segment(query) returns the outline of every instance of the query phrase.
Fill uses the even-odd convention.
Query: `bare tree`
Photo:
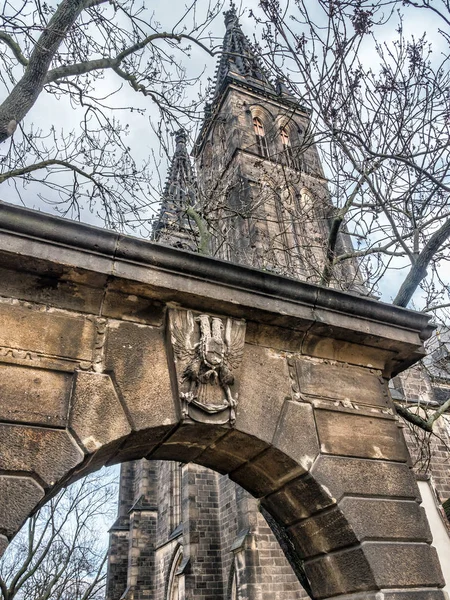
[[[262,0],[265,52],[270,66],[312,111],[312,127],[321,152],[335,213],[330,225],[326,251],[327,259],[321,278],[323,285],[329,283],[336,265],[357,258],[370,290],[376,290],[380,282],[396,269],[401,270],[403,280],[398,290],[392,293],[394,305],[407,306],[420,286],[424,297],[423,310],[435,310],[438,305],[445,309],[449,299],[444,274],[450,235],[450,185],[449,158],[450,138],[449,55],[448,34],[438,28],[448,25],[450,14],[448,3],[439,4],[440,12],[428,2],[364,1],[356,2],[321,0],[313,4],[300,0],[291,4]],[[414,17],[424,17],[419,5],[436,19],[435,31],[416,37],[408,31]],[[336,246],[337,235],[345,226],[352,235],[355,247],[353,251],[339,252]],[[390,39],[383,39],[388,30]]]
[[[195,0],[174,18],[170,28],[164,31],[153,12],[134,0],[113,1],[99,0],[62,0],[56,8],[53,2],[5,0],[0,18],[0,142],[4,153],[0,158],[0,184],[7,182],[14,186],[18,196],[23,202],[23,184],[40,184],[32,188],[63,214],[78,218],[84,204],[100,215],[109,228],[139,225],[147,216],[153,200],[150,157],[139,160],[127,137],[130,133],[128,121],[130,113],[143,115],[151,103],[158,109],[159,116],[154,117],[154,127],[161,137],[169,118],[175,124],[184,117],[193,120],[202,97],[199,79],[202,67],[188,75],[183,64],[192,52],[212,55],[207,27],[220,10],[221,0]],[[44,92],[48,100],[49,107],[59,114],[65,105],[68,125],[59,128],[57,116],[46,126],[41,115],[34,114],[38,124],[32,125],[33,107]],[[143,120],[141,126],[144,140],[147,123]],[[195,85],[195,95],[188,91]]]
[[[114,517],[116,506],[117,478],[115,474],[94,474],[65,489],[52,499],[29,519],[11,543],[0,562],[0,600],[103,600],[106,575],[106,549],[102,547],[100,531],[107,521]]]
[[[284,150],[284,156],[276,156],[281,130],[264,132],[270,143],[263,153],[255,147],[252,152],[263,157],[255,163],[252,176],[258,179],[257,195],[238,185],[250,186],[228,167],[224,178],[218,155],[212,165],[205,145],[202,158],[201,186],[207,211],[203,215],[211,233],[211,250],[219,256],[318,283],[355,290],[364,283],[365,293],[376,296],[381,289],[396,305],[417,307],[445,322],[450,304],[450,288],[447,277],[450,233],[450,101],[449,38],[444,26],[450,22],[450,5],[441,2],[438,10],[426,2],[320,0],[316,3],[261,0],[261,12],[253,15],[261,27],[262,37],[254,40],[270,71],[309,110],[310,118],[295,146]],[[428,412],[424,404],[414,413],[399,404],[399,412],[429,433],[439,416],[450,407],[450,398]],[[414,16],[421,15],[431,12],[435,21],[435,35],[408,32]],[[322,182],[300,203],[287,192],[292,184],[299,190],[309,174]],[[309,173],[310,164],[303,160],[313,147],[319,148],[323,166]],[[218,144],[227,131],[220,119],[212,126]],[[254,243],[242,244],[243,220]],[[265,240],[259,239],[258,222],[265,221]]]

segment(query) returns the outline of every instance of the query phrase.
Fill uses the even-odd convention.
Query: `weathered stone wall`
[[[429,330],[427,317],[368,300],[168,248],[0,204],[0,267],[10,275],[0,279],[0,303],[3,310],[1,370],[8,375],[2,378],[3,413],[0,417],[0,532],[3,546],[32,511],[60,487],[103,465],[143,458],[197,463],[227,475],[260,501],[277,524],[278,533],[287,541],[295,560],[304,560],[304,569],[318,600],[341,595],[356,599],[374,600],[381,592],[386,600],[442,600],[442,579],[425,518],[418,505],[418,490],[408,465],[408,456],[387,389],[386,378],[417,360]],[[148,578],[156,559],[156,489],[148,477],[135,487],[145,498],[131,507],[129,545],[132,549],[127,582],[130,591]],[[204,354],[195,354],[198,342],[225,368],[221,347],[233,352],[232,379],[209,367]],[[244,541],[246,564],[257,556],[254,535],[250,532]],[[184,375],[198,364],[202,378]],[[206,326],[213,327],[215,346],[209,344]],[[257,591],[255,579],[246,582],[248,590]],[[198,539],[199,555],[207,550]],[[219,508],[212,509],[218,524]],[[239,511],[251,521],[250,511]],[[205,503],[212,501],[205,489]],[[188,585],[188,570],[182,571]]]

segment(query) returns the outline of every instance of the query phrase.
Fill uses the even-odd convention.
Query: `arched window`
[[[238,600],[238,585],[236,567],[233,561],[230,571],[228,581],[228,585],[227,600]]]
[[[269,153],[268,152],[267,140],[266,137],[264,127],[261,121],[258,117],[254,117],[253,122],[256,139],[257,146],[257,150],[260,155],[267,158]]]
[[[294,166],[294,158],[290,139],[288,131],[283,127],[280,131],[280,136],[284,154],[286,161],[289,166]]]
[[[166,598],[168,600],[181,600],[184,596],[184,590],[182,590],[183,584],[181,577],[182,577],[181,569],[183,560],[183,553],[181,548],[179,548],[172,562],[172,566],[169,575]]]
[[[237,600],[237,579],[236,572],[234,572],[232,580],[231,595],[231,600]]]

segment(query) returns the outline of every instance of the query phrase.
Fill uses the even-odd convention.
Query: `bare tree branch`
[[[4,32],[0,31],[0,41],[3,41],[12,51],[15,57],[19,63],[26,67],[28,65],[28,61],[23,54],[19,44],[17,44],[11,36]]]

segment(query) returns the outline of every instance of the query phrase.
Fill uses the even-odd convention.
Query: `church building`
[[[333,208],[313,135],[309,112],[281,81],[273,81],[241,27],[234,7],[225,13],[226,30],[210,103],[206,106],[204,120],[191,153],[184,130],[176,133],[176,147],[162,200],[161,210],[153,228],[153,240],[181,249],[201,253],[259,269],[263,278],[265,271],[318,284],[325,264],[325,250]],[[106,600],[297,600],[309,598],[309,582],[268,515],[258,509],[258,501],[241,488],[238,481],[201,466],[201,454],[195,464],[141,460],[121,465],[118,518],[111,529]],[[432,439],[429,460],[418,458],[418,441],[405,423],[405,430],[421,480],[428,486],[437,516],[445,529],[445,517],[439,506],[450,498],[449,420],[444,416],[437,426],[442,440]],[[393,399],[405,404],[425,399],[435,407],[450,394],[449,356],[444,351],[433,378],[422,373],[419,366],[396,378],[392,384]],[[330,285],[357,294],[366,293],[356,263],[348,262],[334,271]],[[340,249],[351,248],[350,238],[343,232],[337,241]],[[186,399],[186,417],[195,420],[195,407]],[[211,422],[220,423],[220,412],[210,414]],[[229,408],[232,420],[233,401]]]

